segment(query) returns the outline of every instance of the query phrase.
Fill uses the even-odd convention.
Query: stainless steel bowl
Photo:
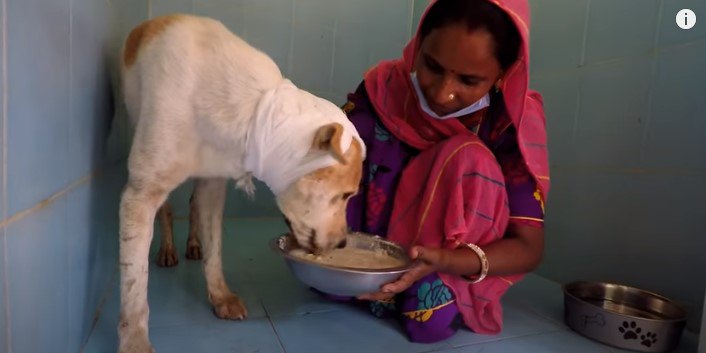
[[[570,328],[587,337],[615,347],[644,352],[667,352],[675,348],[679,341],[686,322],[686,312],[670,300],[657,294],[640,289],[612,283],[579,281],[563,285],[565,313],[565,321]]]
[[[295,277],[305,284],[326,293],[344,296],[355,296],[379,291],[382,285],[396,280],[411,267],[411,261],[402,247],[378,237],[361,233],[352,233],[347,236],[346,247],[351,247],[365,249],[382,249],[390,255],[403,260],[405,265],[393,268],[372,270],[330,266],[302,258],[290,255],[290,251],[299,247],[293,237],[287,234],[278,237],[270,241],[271,248],[283,257]]]

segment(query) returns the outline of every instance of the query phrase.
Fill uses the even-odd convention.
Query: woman
[[[545,124],[540,94],[528,90],[529,10],[526,0],[436,0],[427,9],[416,35],[405,48],[401,59],[380,63],[365,74],[364,81],[350,97],[344,108],[366,143],[368,150],[360,193],[349,204],[348,219],[351,229],[382,235],[408,248],[411,257],[420,260],[420,264],[397,281],[383,286],[380,292],[359,297],[370,301],[373,312],[379,315],[389,312],[399,313],[410,339],[416,342],[434,342],[450,337],[462,324],[477,333],[494,334],[502,329],[500,298],[512,284],[538,265],[543,251],[543,209],[549,187]]]

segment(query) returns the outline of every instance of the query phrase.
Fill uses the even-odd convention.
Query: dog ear
[[[343,126],[338,123],[332,123],[327,125],[322,126],[316,131],[312,147],[323,151],[327,151],[333,155],[333,157],[343,164],[347,163],[346,159],[342,150],[341,149],[341,140],[343,133]]]

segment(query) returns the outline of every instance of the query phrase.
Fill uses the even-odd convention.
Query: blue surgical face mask
[[[443,120],[464,116],[476,112],[490,105],[490,100],[489,94],[487,94],[479,100],[471,105],[455,112],[442,116],[437,115],[429,106],[423,93],[422,92],[417,79],[416,72],[412,72],[410,75],[412,83],[416,91],[421,109],[430,116],[436,119]]]

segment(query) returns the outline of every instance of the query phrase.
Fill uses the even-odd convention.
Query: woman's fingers
[[[387,293],[394,293],[394,294],[402,292],[413,284],[415,280],[414,277],[416,276],[412,276],[410,272],[408,272],[398,280],[394,282],[386,284],[382,288],[382,292]]]
[[[366,300],[384,300],[389,299],[402,292],[413,285],[417,281],[422,278],[435,271],[435,264],[441,260],[442,255],[440,249],[427,248],[419,246],[414,246],[410,251],[410,258],[420,260],[414,266],[397,280],[389,283],[382,286],[380,292],[361,295],[357,299]]]

